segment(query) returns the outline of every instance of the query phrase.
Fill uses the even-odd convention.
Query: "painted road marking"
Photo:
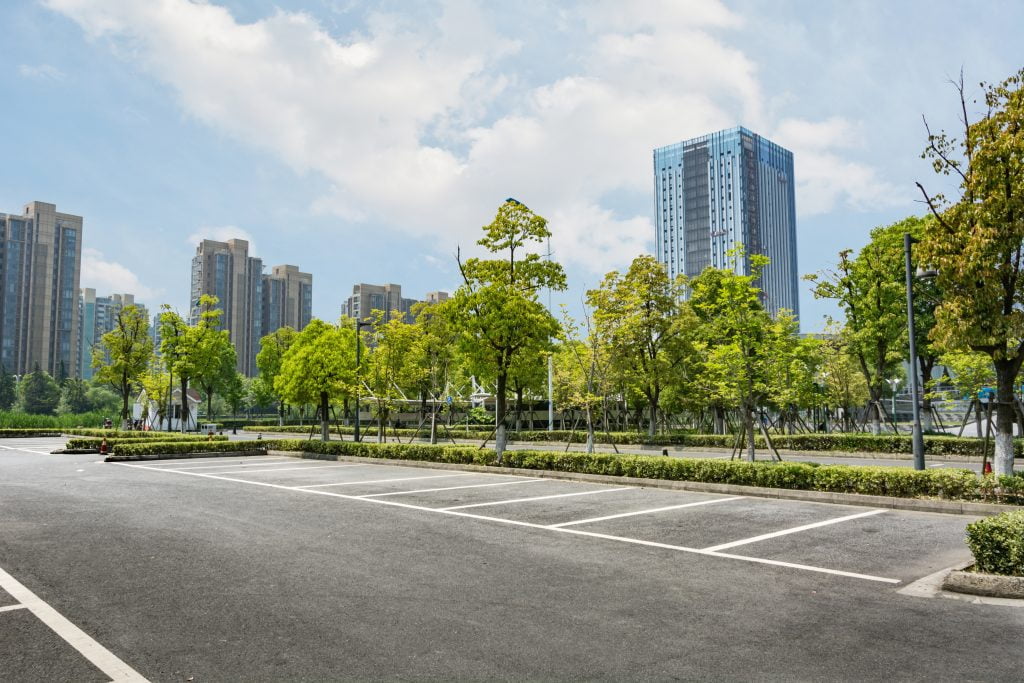
[[[260,469],[252,469],[251,467],[238,469],[239,468],[223,470],[215,474],[228,474],[242,472],[252,473],[261,472],[279,472],[284,471],[309,470],[354,467],[363,467],[368,466],[361,464],[342,464],[338,465],[321,465],[282,467],[275,467]],[[178,468],[172,471],[177,471],[181,468]],[[232,466],[223,466],[227,468]]]
[[[735,496],[694,502],[683,504],[630,512],[572,521],[549,525],[550,528],[558,528],[627,517],[647,514],[651,514],[679,509],[742,499],[742,496]]]
[[[223,467],[232,467],[241,465],[244,463],[226,463],[210,464],[206,461],[202,461],[209,464],[198,465],[178,466],[178,463],[161,463],[158,465],[146,466],[153,469],[165,468],[179,470],[205,469]],[[278,459],[262,459],[246,465],[250,467],[268,464],[277,464],[284,465],[296,459],[292,458],[280,458]]]
[[[0,607],[0,613],[10,611],[18,610],[23,609],[27,609],[27,606],[23,604],[12,605],[4,606]]]
[[[869,511],[800,526],[752,537],[710,547],[703,549],[709,552],[716,552],[735,547],[808,530],[818,528],[851,520],[881,514],[887,510],[881,509],[874,509]]]
[[[89,636],[49,605],[43,601],[7,572],[0,568],[0,587],[13,597],[90,662],[115,682],[146,681],[146,679],[124,662]]]
[[[619,491],[632,490],[632,487],[620,487],[569,493],[524,498],[469,504],[442,508],[440,509],[446,511],[497,505],[536,501],[557,498],[589,495],[613,492]]]
[[[436,488],[402,491],[381,493],[358,496],[360,498],[373,498],[412,494],[453,490],[475,488],[517,485],[542,482],[546,480],[534,478],[515,481],[459,486]]]
[[[350,481],[312,485],[302,485],[295,488],[316,488],[353,485],[386,483],[402,481],[408,481],[429,479],[459,477],[462,476],[473,476],[477,473],[467,472],[454,474],[422,476],[357,481]],[[490,477],[496,475],[486,475]]]
[[[667,549],[688,553],[783,567],[819,573],[893,584],[899,584],[901,580],[832,569],[746,556],[737,555],[681,546],[675,546],[637,539],[607,535],[570,528],[555,527],[516,520],[486,516],[454,510],[446,510],[382,499],[348,495],[334,492],[220,476],[215,474],[192,472],[178,472],[174,470],[158,470],[160,471],[253,485],[281,490],[334,497],[346,500],[359,501],[431,513],[455,516],[553,532],[599,538],[620,542]],[[121,466],[142,469],[156,469],[125,463],[113,463]]]

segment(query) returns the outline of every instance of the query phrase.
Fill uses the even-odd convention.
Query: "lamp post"
[[[356,360],[357,364],[356,371],[355,413],[354,436],[355,443],[361,441],[360,432],[360,376],[359,372],[361,364],[361,327],[370,327],[372,323],[360,319],[356,319]]]
[[[918,375],[913,304],[913,285],[914,275],[912,271],[911,252],[913,243],[918,241],[908,233],[904,233],[906,291],[909,349],[910,383],[912,403],[913,424],[912,429],[912,444],[914,460],[914,469],[919,470],[925,470],[924,450],[920,416],[920,391],[918,383]],[[920,277],[934,275],[930,273],[922,273]]]
[[[901,381],[899,378],[893,378],[886,380],[890,385],[892,390],[891,403],[891,410],[894,427],[894,432],[898,430],[896,426],[897,423],[896,418],[896,391]]]

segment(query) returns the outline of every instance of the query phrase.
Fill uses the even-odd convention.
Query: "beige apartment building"
[[[26,205],[21,215],[0,213],[0,359],[8,373],[18,374],[30,372],[37,366],[55,376],[76,376],[79,369],[79,326],[78,295],[80,282],[83,217],[57,212],[55,204],[36,201]]]
[[[263,276],[262,293],[262,325],[265,335],[286,326],[301,330],[309,323],[312,317],[312,275],[300,271],[297,265],[279,265],[272,267],[271,274]]]
[[[341,315],[364,320],[369,319],[373,310],[379,310],[383,312],[385,322],[390,320],[395,311],[404,314],[403,320],[408,323],[413,321],[412,307],[421,300],[402,297],[401,285],[392,283],[380,285],[361,283],[353,286],[353,294],[341,305]],[[426,298],[427,303],[436,303],[448,299],[448,293],[441,291],[427,293]]]

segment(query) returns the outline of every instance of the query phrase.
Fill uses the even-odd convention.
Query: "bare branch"
[[[925,203],[927,204],[931,212],[941,226],[948,231],[952,231],[953,229],[939,212],[935,206],[932,199],[920,182],[915,182],[917,186],[923,194]]]

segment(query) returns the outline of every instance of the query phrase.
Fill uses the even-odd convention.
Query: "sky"
[[[267,267],[288,262],[314,275],[314,316],[334,320],[355,283],[400,283],[405,297],[458,288],[457,252],[476,254],[475,242],[504,199],[513,196],[550,221],[552,257],[564,265],[571,286],[554,299],[579,312],[586,290],[654,248],[652,149],[740,124],[792,150],[795,158],[798,258],[801,275],[829,269],[841,249],[862,247],[872,229],[924,211],[915,181],[935,190],[955,190],[920,157],[926,141],[923,115],[934,129],[957,130],[958,99],[951,82],[963,69],[970,95],[1024,67],[1024,3],[993,0],[982,5],[941,1],[596,0],[551,2],[284,0],[6,0],[0,3],[0,92],[0,136],[6,152],[0,170],[0,212],[16,213],[35,199],[84,217],[82,285],[104,294],[129,291],[154,311],[164,302],[187,311],[191,258],[200,239],[245,238]],[[818,332],[836,309],[801,282],[801,327]]]

